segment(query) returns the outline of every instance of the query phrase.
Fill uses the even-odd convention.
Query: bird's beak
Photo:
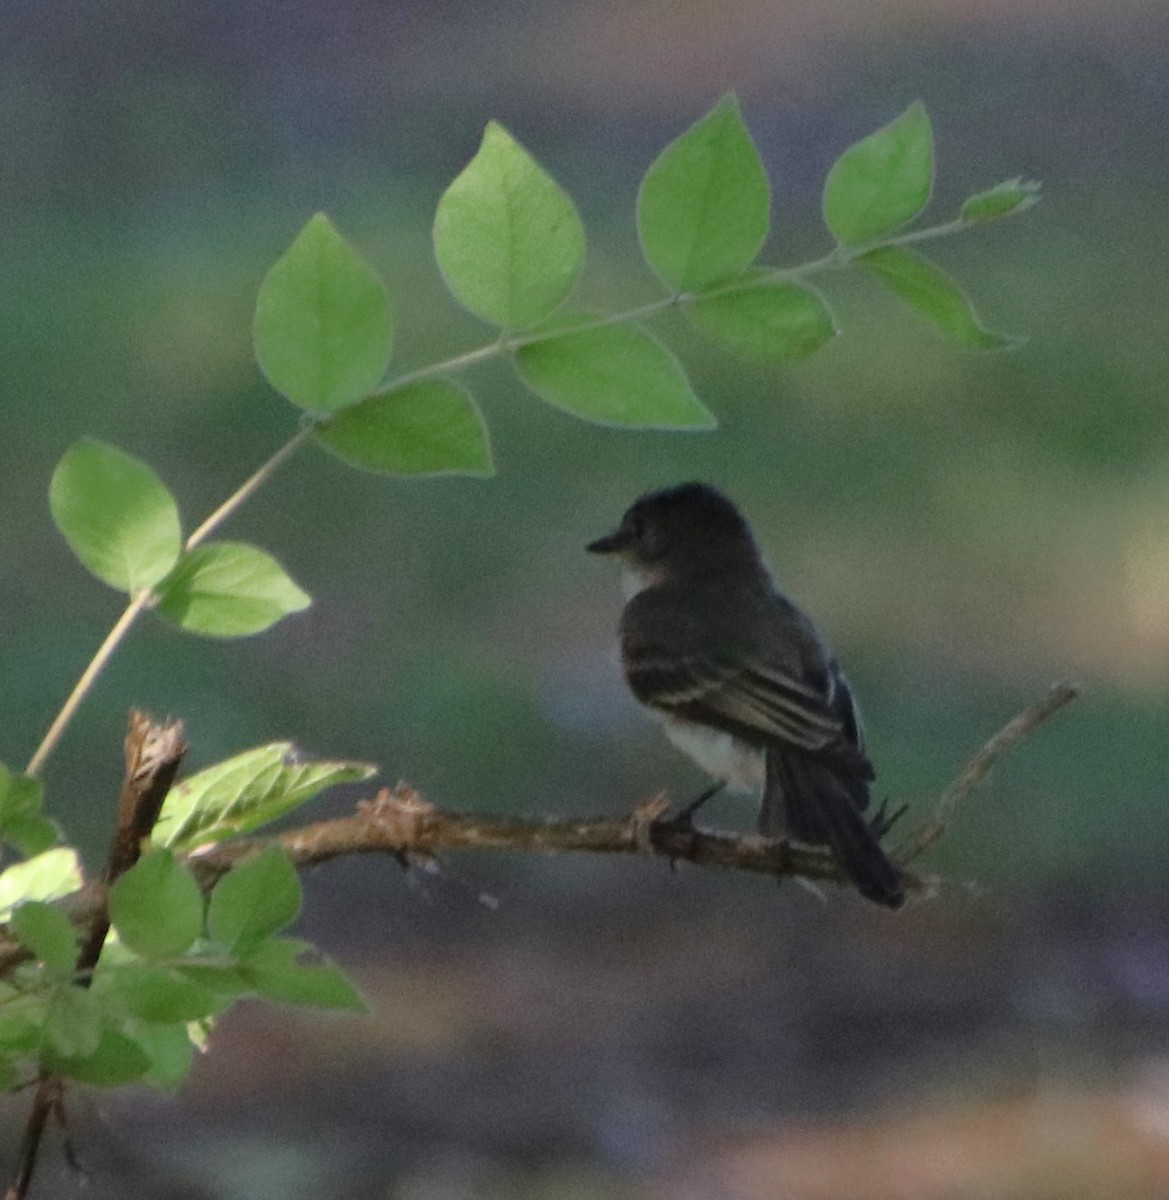
[[[616,553],[626,548],[629,538],[619,529],[591,542],[587,545],[586,550],[591,553],[604,555]]]

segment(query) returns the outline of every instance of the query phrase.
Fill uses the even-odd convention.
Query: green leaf
[[[948,337],[966,348],[981,351],[1013,348],[1023,343],[1024,339],[988,330],[981,324],[965,294],[949,276],[933,263],[903,247],[882,247],[858,257],[855,261],[874,274],[921,315]]]
[[[1000,183],[991,189],[970,196],[961,207],[960,218],[969,223],[987,223],[1001,218],[1015,212],[1020,212],[1039,204],[1042,184],[1017,177]]]
[[[410,383],[372,396],[348,408],[314,431],[319,444],[353,465],[396,475],[466,474],[483,477],[493,475],[494,469],[486,426],[473,398],[461,385],[443,378]]]
[[[669,287],[676,291],[695,291],[739,272],[753,262],[766,239],[769,223],[770,187],[758,153],[740,114],[737,97],[726,95],[713,110],[666,147],[650,167],[641,184],[636,207],[642,250],[649,264]]]
[[[326,215],[318,213],[309,220],[284,255],[273,265],[263,281],[258,296],[253,326],[254,348],[259,366],[273,387],[299,407],[313,411],[334,412],[368,393],[380,383],[389,361],[392,343],[392,321],[388,295],[379,277],[344,240]]]
[[[9,1005],[0,1009],[0,1052],[9,1053],[25,1053],[35,1051],[40,1047],[44,1020],[47,1009],[38,1006],[31,1011],[24,1009],[13,1011]]]
[[[69,918],[57,908],[41,901],[29,901],[18,906],[12,916],[12,927],[20,941],[54,974],[63,975],[72,974],[77,959],[78,933]]]
[[[747,286],[732,290],[721,290],[687,304],[684,310],[691,321],[732,353],[747,359],[776,363],[793,362],[808,357],[836,335],[837,330],[831,313],[820,294],[806,285],[780,282],[751,283],[751,274],[742,279]]]
[[[712,429],[717,423],[711,413],[697,399],[677,358],[645,331],[628,325],[609,325],[574,333],[556,334],[521,347],[515,352],[514,361],[521,381],[542,399],[582,419],[598,423],[639,428],[674,429]]]
[[[43,790],[39,781],[31,776],[13,773],[0,763],[0,841],[13,845],[23,856],[32,856],[51,848],[57,841],[57,828],[51,820],[42,816]]]
[[[487,124],[479,151],[441,197],[434,224],[434,246],[439,268],[454,297],[466,308],[495,326],[510,330],[533,326],[551,314],[571,292],[584,264],[585,232],[571,199],[513,137],[497,121]]]
[[[142,1022],[130,1022],[125,1031],[146,1055],[150,1063],[150,1069],[143,1077],[143,1081],[161,1090],[174,1093],[186,1079],[196,1050],[186,1024],[153,1024]]]
[[[360,994],[335,965],[327,962],[302,965],[297,961],[305,954],[314,952],[311,945],[299,939],[266,940],[242,960],[241,967],[257,993],[267,999],[285,1003],[360,1012],[368,1011],[368,1006]]]
[[[65,985],[56,990],[50,1003],[44,1026],[44,1035],[50,1051],[64,1057],[83,1057],[93,1054],[99,1046],[102,1029],[102,1013],[99,1001],[89,990],[71,985]]]
[[[122,1085],[140,1079],[150,1071],[152,1065],[150,1057],[142,1047],[123,1033],[108,1026],[102,1029],[96,1049],[90,1054],[76,1054],[50,1053],[46,1055],[46,1066],[54,1072],[91,1085],[112,1087]]]
[[[926,108],[918,100],[891,123],[847,149],[831,168],[825,186],[823,200],[824,217],[829,229],[842,245],[853,246],[875,240],[893,232],[917,215],[927,204],[933,184],[933,135]]]
[[[200,934],[203,926],[204,906],[202,893],[189,869],[167,849],[156,849],[143,857],[119,878],[111,890],[109,906],[111,921],[121,941],[138,955],[150,959],[174,957],[185,952]]]
[[[221,1012],[229,1002],[214,994],[176,967],[166,967],[131,964],[98,971],[93,988],[106,1004],[124,1015],[129,1015],[151,1023],[188,1022]]]
[[[203,988],[221,997],[239,997],[253,994],[254,988],[238,965],[224,965],[219,960],[202,962],[196,956],[179,964],[175,967],[182,975]]]
[[[253,749],[199,772],[174,787],[168,795],[153,831],[154,842],[182,852],[256,829],[299,807],[327,788],[343,783],[365,781],[377,772],[373,764],[345,760],[296,762],[292,742],[277,742]]]
[[[208,926],[211,937],[230,950],[245,952],[295,919],[301,904],[301,888],[294,869],[287,855],[274,846],[235,866],[221,879],[212,892],[208,912]]]
[[[0,1093],[5,1093],[15,1090],[24,1082],[24,1074],[21,1069],[21,1064],[19,1058],[0,1055]]]
[[[294,583],[275,559],[257,547],[235,542],[213,542],[198,546],[183,555],[175,569],[159,587],[158,611],[189,632],[225,638],[248,636],[264,631],[286,615],[309,607],[312,598]]]
[[[23,862],[13,865],[0,873],[0,922],[8,920],[17,904],[30,901],[52,901],[70,894],[82,886],[82,878],[76,851],[67,847],[59,847],[44,852]]]
[[[88,438],[75,442],[64,454],[52,476],[49,497],[53,519],[73,552],[94,575],[118,590],[133,592],[153,586],[173,568],[181,549],[181,527],[175,499],[148,465],[111,445]]]

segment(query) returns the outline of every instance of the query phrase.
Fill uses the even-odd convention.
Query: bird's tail
[[[905,901],[901,874],[885,854],[863,811],[869,801],[867,781],[842,774],[840,769],[802,754],[767,750],[767,774],[759,821],[760,831],[768,836],[784,835],[801,842],[828,845],[843,870],[864,896],[876,903],[896,908]]]

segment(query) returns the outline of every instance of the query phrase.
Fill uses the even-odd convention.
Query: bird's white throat
[[[662,577],[661,571],[627,561],[622,563],[621,578],[621,585],[623,594],[627,602],[639,593],[660,582]]]

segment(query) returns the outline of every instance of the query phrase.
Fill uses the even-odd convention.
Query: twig
[[[57,745],[78,709],[137,619],[151,602],[152,594],[144,590],[132,598],[77,681],[70,694],[26,766],[26,773],[35,777]]]
[[[181,722],[170,720],[158,725],[140,711],[132,709],[124,745],[125,772],[119,800],[115,832],[112,839],[106,870],[100,883],[91,883],[87,889],[93,893],[76,962],[76,986],[88,988],[109,929],[108,888],[138,860],[144,840],[149,836],[187,748]],[[58,1075],[42,1074],[31,1106],[19,1152],[17,1170],[4,1200],[24,1200],[30,1188],[48,1118],[54,1117],[65,1127],[64,1082]],[[67,1160],[74,1166],[77,1161],[66,1129],[65,1150]]]
[[[985,778],[995,763],[1004,753],[1029,734],[1041,723],[1081,694],[1080,686],[1064,682],[1054,685],[1045,697],[1013,718],[977,752],[942,796],[933,813],[895,852],[894,858],[903,865],[911,862],[942,836],[960,804]]]
[[[46,1074],[42,1076],[38,1084],[23,1135],[17,1161],[17,1169],[12,1183],[5,1194],[5,1200],[24,1200],[31,1185],[44,1132],[50,1117],[57,1111],[60,1094],[63,1085],[59,1077]]]

